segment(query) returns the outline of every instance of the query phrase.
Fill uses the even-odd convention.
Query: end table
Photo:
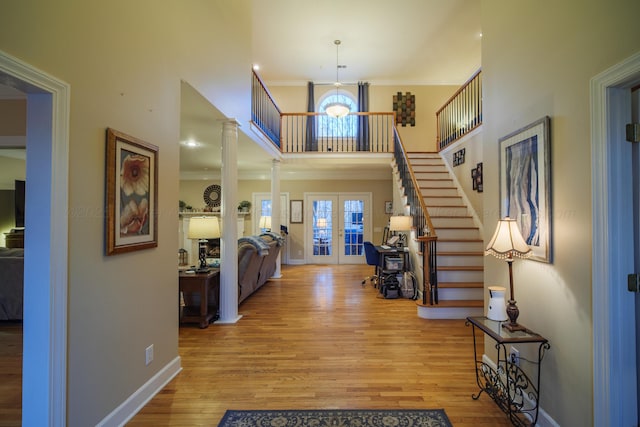
[[[546,350],[551,349],[547,339],[527,329],[520,331],[511,332],[507,329],[502,327],[503,322],[490,320],[485,317],[467,317],[466,325],[472,325],[474,345],[474,357],[476,368],[476,380],[480,390],[477,394],[472,396],[474,400],[478,399],[482,393],[486,392],[509,417],[514,426],[535,426],[538,419],[540,384],[541,363]],[[526,345],[538,345],[538,360],[533,362],[537,367],[537,378],[532,379],[515,363],[510,360],[507,345]],[[497,361],[495,367],[488,364],[478,357],[476,349],[476,339],[475,328],[479,329],[486,335],[494,340],[497,353]]]
[[[179,272],[179,297],[181,292],[185,302],[184,310],[180,319],[180,323],[193,322],[199,323],[200,328],[207,328],[209,324],[216,315],[219,303],[219,269],[212,269],[208,272],[200,273],[193,273]],[[190,303],[193,299],[194,294],[199,294],[200,302],[199,306]],[[209,301],[210,294],[214,296],[213,301]]]

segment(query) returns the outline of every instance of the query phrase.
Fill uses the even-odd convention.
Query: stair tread
[[[484,267],[482,266],[438,266],[436,271],[484,271]]]
[[[441,242],[483,242],[483,239],[473,239],[455,238],[438,238],[438,241]]]
[[[480,251],[438,251],[436,256],[485,256],[484,252]]]
[[[456,219],[464,218],[467,219],[471,219],[474,217],[467,215],[457,215],[459,216],[453,215],[430,215],[431,219],[437,218]]]
[[[484,288],[484,283],[480,282],[438,282],[438,287],[439,289],[444,288]]]
[[[478,227],[474,226],[438,226],[433,228],[437,229],[435,230],[448,230],[457,229],[474,230],[478,230]]]
[[[417,302],[418,305],[427,308],[440,308],[463,307],[484,307],[484,300],[444,300],[440,299],[438,304],[431,305],[427,304],[422,304],[422,301]]]

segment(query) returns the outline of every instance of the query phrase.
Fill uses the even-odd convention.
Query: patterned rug
[[[326,427],[363,427],[367,426],[394,427],[453,427],[443,409],[435,410],[266,410],[244,411],[228,410],[217,427],[301,427],[305,426]]]

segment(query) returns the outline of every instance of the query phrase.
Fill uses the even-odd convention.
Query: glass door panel
[[[340,251],[340,263],[362,263],[364,259],[363,256],[364,225],[365,201],[362,197],[358,198],[358,195],[350,195],[344,196],[340,195],[340,203],[342,210],[340,217],[342,221],[340,227],[342,235]]]
[[[321,264],[356,264],[365,263],[363,247],[363,241],[370,239],[371,233],[370,201],[371,197],[370,193],[355,194],[349,193],[327,194],[307,194],[305,205],[311,207],[306,214],[306,234],[307,238],[306,251],[307,262]]]
[[[334,234],[335,231],[333,219],[335,215],[334,209],[337,205],[337,199],[333,196],[326,196],[312,199],[311,204],[311,215],[312,255],[313,262],[318,263],[336,263],[337,259],[335,246],[336,240]]]

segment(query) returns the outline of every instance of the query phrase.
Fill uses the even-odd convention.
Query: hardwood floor
[[[22,367],[22,322],[2,321],[0,324],[0,427],[12,427],[21,425],[21,397],[22,389],[21,385]]]
[[[470,397],[479,390],[475,382],[471,328],[462,320],[426,320],[417,317],[415,302],[403,299],[384,300],[372,286],[361,287],[361,279],[372,271],[370,266],[283,266],[283,278],[269,282],[240,306],[241,320],[235,325],[212,325],[203,331],[195,325],[180,327],[179,348],[183,370],[129,422],[127,426],[216,426],[226,409],[306,409],[343,408],[347,409],[444,408],[454,427],[509,426],[507,418],[484,393],[477,402]],[[19,381],[15,379],[21,363],[7,359],[4,348],[1,353],[0,426],[19,425]],[[478,350],[482,352],[482,336],[478,336]],[[6,328],[0,325],[0,334],[7,333]],[[6,377],[13,386],[4,387]]]
[[[476,402],[470,396],[476,392],[471,329],[461,320],[427,320],[418,318],[414,300],[384,300],[371,286],[361,287],[361,280],[372,271],[370,266],[315,266],[283,266],[283,279],[271,281],[244,302],[239,308],[242,318],[236,325],[212,325],[203,331],[195,327],[180,327],[180,353],[183,371],[133,418],[128,426],[216,426],[226,409],[304,409],[343,408],[347,409],[444,408],[454,426],[509,426],[506,417],[485,394]]]

